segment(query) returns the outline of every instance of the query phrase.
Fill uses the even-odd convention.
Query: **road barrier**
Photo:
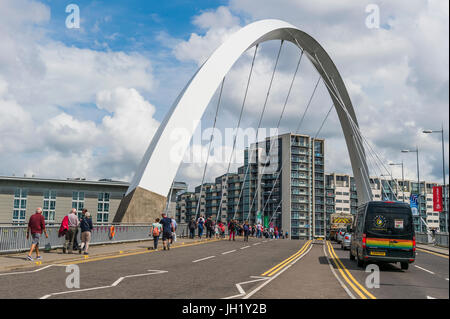
[[[133,224],[97,224],[92,228],[90,245],[108,244],[115,243],[120,243],[153,239],[149,234],[151,225],[145,224],[141,224],[137,225]],[[25,251],[29,250],[31,245],[31,233],[28,240],[26,237],[27,231],[27,226],[8,226],[0,225],[0,254],[5,253],[9,253]],[[54,225],[50,226],[46,226],[48,238],[42,233],[39,245],[40,249],[45,249],[46,245],[50,244],[51,249],[58,248],[62,248],[65,241],[65,237],[58,237],[59,225]],[[186,227],[177,227],[177,237],[185,237],[187,234]],[[77,237],[78,243],[81,243],[80,237],[81,233],[79,229]]]
[[[449,245],[449,234],[447,233],[437,233],[435,236],[435,244],[438,246],[447,247],[448,249]]]
[[[430,234],[425,233],[417,232],[415,234],[416,238],[416,242],[422,244],[428,244],[432,243],[431,238],[432,237],[428,235]]]
[[[433,236],[429,233],[424,233],[416,232],[416,239],[417,243],[424,244],[433,244],[437,246],[445,247],[449,247],[449,242],[448,237],[449,237],[448,233],[436,233],[433,238]]]

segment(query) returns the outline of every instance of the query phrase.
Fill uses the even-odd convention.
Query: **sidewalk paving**
[[[65,263],[71,261],[83,260],[86,258],[83,254],[79,254],[78,250],[73,252],[72,254],[62,254],[62,248],[55,249],[45,253],[42,247],[39,252],[43,259],[38,262],[35,258],[35,252],[32,253],[33,261],[25,260],[28,252],[0,255],[0,272],[4,272],[14,270],[28,268],[33,268],[53,264]],[[141,241],[124,243],[117,243],[97,245],[90,245],[88,258],[93,258],[97,257],[128,253],[141,251],[145,251],[149,249],[153,250],[153,240],[145,240]],[[204,238],[200,240],[197,238],[193,239],[185,238],[177,238],[177,241],[172,244],[171,247],[181,246],[198,242],[205,242],[209,240]],[[161,238],[158,245],[158,249],[163,249],[163,244]]]
[[[423,244],[416,244],[416,247],[419,248],[433,252],[434,252],[446,255],[448,256],[449,254],[449,250],[448,248],[431,245]]]

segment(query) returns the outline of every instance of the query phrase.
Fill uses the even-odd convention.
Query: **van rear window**
[[[413,231],[412,220],[412,214],[410,209],[405,207],[393,207],[373,206],[368,209],[366,220],[366,231],[375,234],[384,236],[389,235],[405,235],[410,233]]]

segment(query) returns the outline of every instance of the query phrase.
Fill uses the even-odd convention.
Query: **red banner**
[[[438,212],[442,212],[443,210],[442,186],[434,186],[433,189],[433,211]]]

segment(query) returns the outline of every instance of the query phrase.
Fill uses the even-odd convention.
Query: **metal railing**
[[[447,233],[437,233],[435,236],[435,245],[449,248],[449,234]]]
[[[433,238],[431,233],[416,232],[416,242],[422,244],[432,244],[438,246],[445,247],[449,247],[449,242],[448,237],[449,237],[448,233],[436,233]]]
[[[118,243],[147,240],[153,239],[149,233],[151,225],[145,224],[136,225],[128,224],[121,225],[121,224],[100,224],[94,226],[91,235],[90,245]],[[26,237],[27,231],[27,226],[10,226],[0,225],[0,254],[5,253],[9,253],[25,251],[29,250],[31,245],[31,233],[28,240]],[[65,241],[65,236],[58,237],[59,225],[46,226],[48,237],[47,239],[43,233],[41,236],[39,246],[41,250],[48,244],[53,248],[62,248]],[[186,225],[178,225],[176,232],[178,237],[184,237],[188,234]],[[113,237],[111,235],[111,226],[114,226],[115,233]],[[81,232],[79,229],[77,238],[79,244]]]
[[[416,242],[422,244],[430,244],[431,242],[431,238],[427,233],[423,233],[417,232],[415,234],[416,238]]]

